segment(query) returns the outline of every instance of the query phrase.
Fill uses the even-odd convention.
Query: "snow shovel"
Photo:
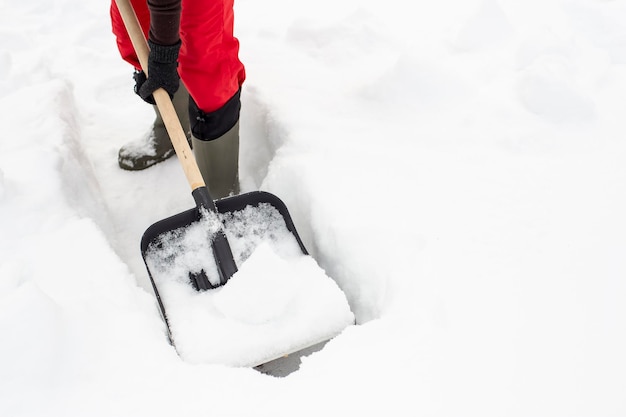
[[[205,294],[207,290],[224,287],[227,282],[238,270],[225,229],[225,217],[235,218],[240,213],[257,208],[265,214],[269,209],[273,214],[260,216],[262,220],[268,217],[278,221],[292,242],[290,252],[296,251],[302,255],[308,255],[285,205],[279,198],[272,194],[259,191],[247,193],[214,201],[205,184],[169,96],[165,90],[159,89],[153,93],[156,104],[160,112],[178,158],[188,181],[195,204],[193,208],[162,220],[150,226],[145,232],[141,241],[141,251],[162,316],[166,325],[170,342],[178,350],[173,337],[172,326],[166,312],[167,305],[159,292],[160,278],[155,280],[154,261],[151,257],[156,252],[158,257],[168,257],[165,261],[171,263],[171,258],[184,257],[198,248],[192,247],[184,248],[175,253],[168,252],[168,238],[186,233],[199,225],[203,228],[207,218],[217,220],[218,225],[212,224],[211,236],[205,253],[195,253],[198,257],[209,258],[210,268],[188,269],[188,277],[183,278],[199,293]],[[250,359],[247,366],[256,366],[334,337],[348,325],[353,324],[354,318],[342,292],[333,284],[342,296],[334,299],[341,318],[326,329],[318,332],[310,338],[288,347],[289,351],[270,352],[262,358]],[[147,68],[148,46],[133,9],[128,0],[115,0],[142,67]],[[333,317],[328,317],[328,298],[324,296],[321,308],[326,315],[313,318],[301,327],[312,326],[320,321],[333,322]],[[208,273],[207,269],[212,269],[212,274]],[[275,233],[275,227],[270,233]],[[160,249],[166,250],[161,254]]]

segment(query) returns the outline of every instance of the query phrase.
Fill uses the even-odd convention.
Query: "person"
[[[241,87],[245,79],[245,69],[239,58],[239,40],[233,36],[234,20],[233,0],[130,0],[149,45],[148,76],[143,72],[114,0],[110,4],[112,28],[121,57],[134,67],[135,92],[145,101],[154,105],[152,94],[157,88],[163,88],[169,93],[182,125],[188,135],[197,163],[209,190],[215,199],[238,193],[239,124]],[[156,114],[150,135],[141,143],[129,143],[121,148],[118,155],[119,167],[128,170],[140,170],[145,169],[172,156],[174,151],[157,108],[154,106]]]

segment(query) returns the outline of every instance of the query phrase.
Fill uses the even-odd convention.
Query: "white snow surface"
[[[169,343],[139,250],[140,235],[154,222],[194,206],[179,164],[174,158],[142,172],[125,172],[116,167],[119,146],[147,135],[153,119],[152,109],[132,93],[132,71],[118,56],[110,26],[106,0],[0,1],[0,335],[0,416],[371,416],[626,416],[626,195],[626,3],[607,0],[445,0],[434,2],[347,0],[236,2],[236,29],[248,77],[242,93],[240,173],[243,191],[266,190],[283,199],[310,254],[346,296],[358,322],[302,361],[300,369],[281,379],[252,369],[184,361]],[[235,308],[224,290],[221,308]]]

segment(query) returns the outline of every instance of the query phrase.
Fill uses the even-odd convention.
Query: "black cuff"
[[[161,63],[173,63],[177,61],[179,55],[179,51],[182,43],[180,40],[174,45],[166,46],[157,44],[149,40],[148,42],[150,49],[150,58],[156,62]]]
[[[240,100],[241,88],[220,108],[214,112],[206,113],[199,109],[193,98],[190,97],[189,104],[189,113],[192,135],[196,138],[205,141],[209,141],[217,139],[226,133],[236,124],[239,119],[241,104]]]

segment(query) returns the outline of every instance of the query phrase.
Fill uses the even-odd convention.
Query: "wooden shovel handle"
[[[188,142],[187,137],[176,114],[174,107],[168,93],[161,88],[152,93],[175,151],[184,171],[186,177],[192,191],[205,185],[203,178]],[[149,48],[145,37],[140,27],[138,20],[129,0],[115,0],[121,16],[143,70],[147,75]]]

